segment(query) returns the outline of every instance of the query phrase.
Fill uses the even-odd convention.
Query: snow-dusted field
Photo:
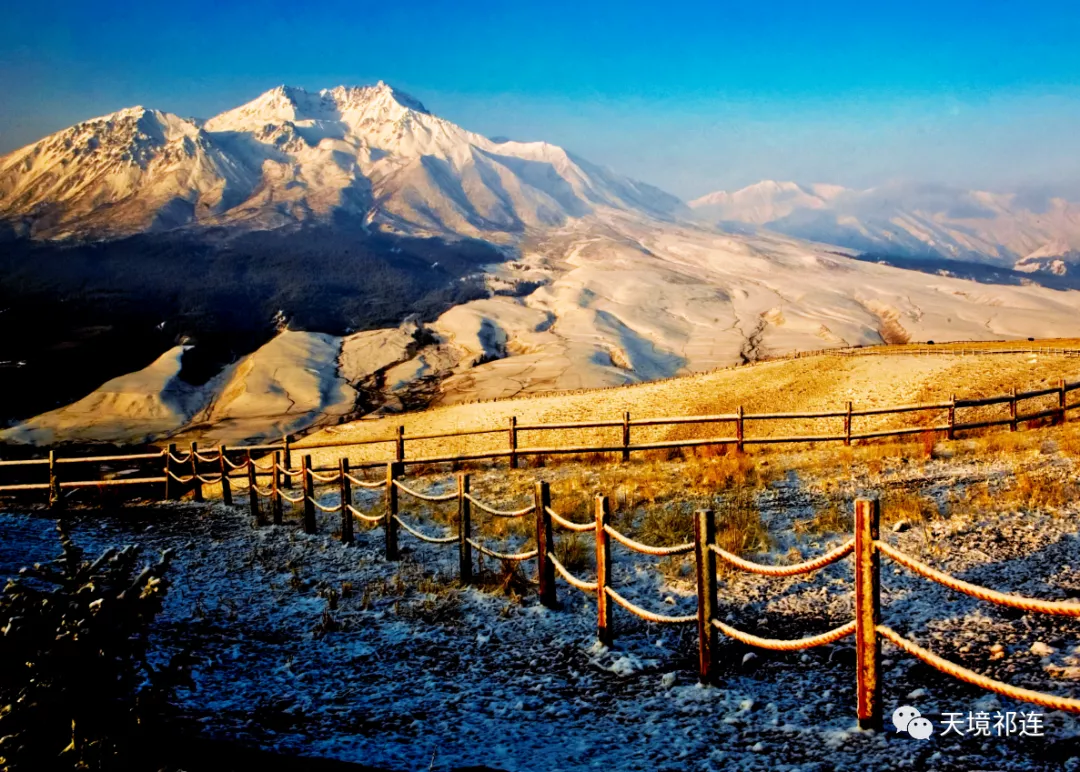
[[[405,558],[395,566],[382,559],[382,530],[360,531],[355,547],[345,548],[328,535],[306,536],[291,526],[254,529],[243,509],[180,505],[75,515],[74,536],[91,552],[112,544],[139,542],[149,549],[177,548],[172,588],[155,636],[160,657],[190,647],[197,660],[194,689],[175,695],[182,708],[201,719],[207,732],[252,744],[350,760],[394,770],[448,769],[477,764],[506,770],[603,769],[881,770],[1080,769],[1080,720],[1047,712],[1043,738],[938,736],[922,741],[894,733],[861,732],[855,728],[852,639],[803,653],[747,656],[747,649],[724,642],[720,684],[700,687],[694,678],[695,630],[646,625],[615,609],[616,647],[608,651],[594,644],[595,609],[592,600],[559,582],[562,611],[544,610],[529,587],[520,601],[491,588],[457,588],[454,549],[422,546],[402,534]],[[886,623],[944,656],[1008,682],[1072,696],[1080,695],[1080,622],[1018,615],[929,584],[885,563],[882,617]],[[1053,513],[962,514],[887,535],[890,541],[969,581],[1042,598],[1080,596],[1079,505]],[[793,637],[830,628],[851,619],[851,564],[846,560],[812,576],[778,580],[755,577],[728,578],[721,585],[722,612],[738,627],[774,637]],[[933,672],[887,645],[884,649],[885,714],[906,703],[935,718],[942,712],[1021,709]],[[790,549],[813,555],[845,538],[796,538],[792,525],[814,507],[815,488],[791,476],[762,493],[759,503],[777,553],[760,559],[785,560]],[[614,584],[642,605],[668,613],[690,613],[695,606],[689,577],[665,581],[648,558],[636,559],[616,548]],[[51,520],[26,515],[0,514],[0,575],[56,552]],[[931,462],[892,483],[915,484],[933,496],[1006,473],[992,465]],[[340,595],[332,610],[326,589]],[[861,479],[840,483],[858,491]],[[1074,474],[1066,463],[1055,474]]]

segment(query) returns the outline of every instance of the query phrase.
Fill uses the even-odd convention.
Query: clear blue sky
[[[0,152],[6,152],[77,121],[135,104],[203,118],[244,102],[280,82],[312,88],[384,80],[419,97],[435,113],[484,134],[546,140],[687,198],[768,178],[865,186],[901,178],[991,188],[1025,186],[1080,187],[1080,3],[1071,2],[949,2],[670,2],[430,2],[426,0],[328,3],[269,0],[226,4],[43,0],[3,4],[0,14]]]

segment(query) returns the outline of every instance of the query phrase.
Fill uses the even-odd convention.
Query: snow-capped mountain
[[[558,225],[606,206],[666,219],[686,209],[679,200],[655,188],[624,178],[544,142],[496,142],[429,113],[420,102],[381,82],[372,87],[339,87],[314,93],[281,85],[242,106],[201,122],[137,106],[82,123],[0,158],[0,218],[22,235],[44,238],[77,237],[102,238],[187,226],[239,226],[261,228],[349,215],[387,229],[408,232],[493,237],[518,233],[528,228]]]
[[[895,184],[862,191],[830,185],[802,185],[790,182],[764,181],[731,193],[720,191],[689,202],[700,217],[733,229],[759,228],[872,253],[953,258],[986,262],[1026,271],[1045,270],[1060,274],[1080,258],[1080,204],[1056,197],[972,191],[935,185]]]

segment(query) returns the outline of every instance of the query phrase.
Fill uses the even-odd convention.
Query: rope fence
[[[1001,592],[953,577],[879,539],[880,506],[876,498],[856,500],[854,538],[820,555],[789,566],[752,562],[718,545],[715,514],[709,509],[694,513],[694,541],[668,546],[646,544],[612,527],[609,498],[596,495],[594,523],[579,523],[562,516],[552,504],[547,482],[536,481],[533,503],[518,509],[500,509],[472,493],[467,472],[456,475],[456,491],[440,494],[421,492],[402,481],[405,465],[432,459],[406,459],[404,430],[400,428],[394,440],[395,458],[385,463],[385,479],[371,482],[350,474],[348,458],[340,458],[337,467],[312,469],[310,454],[303,456],[301,468],[293,468],[289,439],[279,446],[219,447],[215,453],[200,452],[195,442],[184,455],[173,445],[158,453],[59,459],[52,450],[47,458],[0,464],[10,467],[48,468],[48,481],[0,486],[0,492],[48,490],[50,506],[63,507],[63,490],[96,487],[165,485],[165,499],[178,499],[189,492],[195,501],[203,501],[203,485],[220,486],[225,504],[232,504],[232,485],[245,483],[255,523],[266,524],[260,499],[268,499],[273,525],[284,524],[283,504],[302,505],[304,532],[317,533],[316,511],[341,514],[341,541],[352,542],[354,519],[382,527],[387,560],[399,559],[398,529],[421,541],[440,546],[457,545],[460,576],[464,584],[474,579],[473,552],[508,562],[536,560],[540,602],[558,609],[556,578],[596,599],[598,641],[611,647],[616,633],[615,607],[650,624],[697,624],[699,679],[715,681],[720,673],[719,636],[762,650],[794,651],[831,644],[849,636],[855,637],[856,712],[860,727],[882,729],[881,641],[885,641],[934,668],[961,681],[1016,700],[1053,709],[1080,713],[1080,699],[1015,687],[943,659],[881,622],[881,556],[922,578],[974,598],[1025,613],[1080,619],[1080,600],[1043,600]],[[844,411],[747,415],[740,407],[735,414],[631,421],[627,412],[621,422],[574,422],[573,427],[622,426],[622,444],[581,449],[518,448],[518,432],[565,428],[570,424],[509,425],[510,453],[468,454],[440,460],[454,461],[509,456],[512,468],[520,455],[544,452],[622,452],[658,447],[681,447],[722,442],[737,445],[771,442],[844,441],[925,431],[942,431],[951,439],[957,430],[1008,423],[1014,431],[1019,421],[1048,417],[1062,422],[1071,408],[1065,395],[1080,386],[1060,381],[1057,387],[993,397],[855,411],[849,402]],[[822,633],[791,639],[766,638],[719,620],[717,562],[738,570],[774,578],[811,574],[850,556],[854,564],[854,619]],[[659,557],[693,554],[696,571],[696,613],[672,616],[648,610],[612,586],[612,540],[637,554]],[[535,515],[535,549],[501,553],[473,531],[473,509],[495,517],[518,518]],[[631,426],[706,422],[735,421],[735,437],[630,445]],[[456,528],[446,536],[433,536],[402,517],[399,493],[428,504],[456,501]],[[913,412],[921,410],[948,410],[947,424],[858,434],[850,430],[854,416]],[[844,419],[844,434],[782,437],[747,437],[745,423],[796,419]],[[596,578],[592,581],[577,576],[556,556],[556,529],[577,533],[591,532],[595,541]],[[111,463],[136,462],[145,476],[105,478],[98,480],[61,480],[56,469],[64,463]],[[1007,403],[1011,413],[1007,420],[965,424],[956,421],[957,409]],[[352,505],[352,487],[383,490],[385,514],[369,515]],[[1023,414],[1016,408],[1019,400],[1057,396],[1057,407]],[[315,485],[335,485],[340,497],[336,506],[322,505]],[[253,449],[273,453],[262,466],[251,456]],[[242,453],[244,461],[231,461],[228,453]],[[269,478],[269,487],[258,486],[258,477]]]
[[[812,560],[797,564],[782,566],[767,565],[746,560],[738,556],[724,550],[714,543],[709,545],[709,549],[730,565],[750,573],[774,577],[783,577],[812,572],[835,562],[845,557],[853,551],[855,546],[854,540],[850,540],[844,544]]]
[[[292,488],[295,480],[309,474],[319,483],[339,482],[343,473],[336,469],[294,469],[291,456],[293,450],[360,447],[381,443],[393,444],[393,460],[363,462],[364,468],[388,463],[413,464],[452,463],[508,458],[510,467],[517,468],[522,457],[561,454],[617,453],[627,462],[633,453],[714,446],[731,446],[740,453],[749,445],[818,442],[841,442],[846,446],[859,442],[929,433],[955,438],[957,432],[1008,426],[1011,431],[1018,431],[1021,423],[1037,427],[1048,418],[1053,423],[1064,423],[1070,410],[1080,409],[1080,400],[1069,403],[1068,393],[1080,389],[1080,381],[1068,382],[1062,379],[1056,386],[992,396],[856,409],[850,401],[839,410],[748,413],[740,406],[731,414],[633,418],[625,411],[621,420],[581,421],[521,424],[512,416],[504,429],[484,428],[406,436],[404,427],[398,426],[394,436],[383,439],[312,442],[296,445],[286,436],[281,443],[200,450],[195,442],[185,454],[171,444],[164,451],[103,456],[57,458],[52,451],[49,459],[2,460],[0,466],[3,470],[34,469],[48,465],[49,482],[21,481],[0,485],[0,495],[49,490],[51,504],[57,504],[57,466],[69,464],[143,463],[164,458],[166,468],[142,479],[145,484],[158,477],[165,477],[165,499],[177,499],[177,483],[181,494],[196,480],[208,485],[223,482],[200,473],[199,464],[214,464],[223,475],[227,470],[242,471],[253,465],[257,476],[278,476],[279,487]],[[407,456],[407,443],[504,433],[507,437],[507,449],[439,456]],[[621,442],[580,445],[520,446],[520,433],[622,428]],[[645,427],[675,427],[709,423],[730,424],[734,430],[729,435],[632,443],[632,430]],[[842,431],[759,435],[747,432],[748,425],[762,426],[777,421],[813,421],[840,420]],[[938,413],[944,420],[883,429],[855,431],[855,420],[870,417],[913,414],[921,412]],[[915,353],[1054,353],[1080,356],[1080,350],[1049,348],[986,350],[971,348],[921,349]],[[963,422],[957,418],[960,410],[996,406],[1008,407],[1008,417]],[[495,516],[514,517],[529,515],[534,509],[503,510],[480,502],[473,502],[477,507]],[[401,491],[425,501],[452,501],[456,496],[452,493],[435,496],[403,487]],[[111,483],[102,469],[102,480],[65,481],[66,488],[91,487]],[[367,481],[350,474],[349,484],[375,490],[388,484],[384,481]],[[868,349],[828,350],[818,353],[859,356],[878,353]],[[1021,402],[1056,397],[1056,406],[1038,405],[1024,413]],[[196,502],[203,499],[200,485],[189,489]],[[269,456],[261,463],[251,457],[254,452],[266,452]],[[228,453],[243,454],[242,460],[232,461]]]
[[[497,559],[509,561],[522,561],[531,559],[537,557],[538,553],[538,549],[516,553],[502,553],[490,549],[475,540],[471,538],[467,540],[469,544],[483,554]]]
[[[535,505],[530,505],[524,508],[517,510],[501,510],[493,507],[467,494],[469,501],[475,505],[481,510],[494,516],[506,518],[517,518],[529,514],[535,510]]]
[[[545,512],[551,518],[554,523],[567,530],[578,532],[592,531],[595,527],[593,523],[576,523],[565,518],[549,507],[545,507]]]
[[[393,519],[410,534],[416,538],[428,543],[437,544],[449,544],[457,542],[460,538],[456,534],[445,537],[434,537],[426,534],[410,526],[396,514]]]

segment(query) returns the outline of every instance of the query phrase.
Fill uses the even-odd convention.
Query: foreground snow
[[[136,541],[151,549],[178,548],[174,582],[156,638],[160,657],[190,648],[197,660],[194,689],[176,695],[182,708],[203,720],[207,732],[266,747],[345,759],[391,769],[448,769],[473,764],[505,769],[903,769],[1078,769],[1080,726],[1075,717],[1047,713],[1045,738],[931,739],[923,743],[899,734],[861,732],[855,728],[852,641],[803,653],[747,656],[746,649],[725,645],[720,686],[699,686],[693,677],[694,630],[647,626],[616,610],[616,648],[608,651],[594,643],[595,610],[591,600],[560,583],[561,611],[539,607],[530,587],[521,603],[494,591],[455,587],[454,549],[418,547],[396,566],[383,561],[381,531],[363,532],[351,549],[326,536],[304,536],[291,527],[253,529],[244,511],[176,506],[124,512],[124,518],[76,517],[75,537],[89,549]],[[1076,621],[1020,618],[889,569],[885,573],[884,616],[889,624],[947,657],[1017,684],[1075,695],[1080,654]],[[1080,591],[1075,504],[1065,516],[952,517],[926,535],[918,528],[888,537],[916,555],[930,539],[942,544],[945,569],[993,587],[1050,598]],[[783,638],[825,629],[851,618],[850,565],[845,561],[809,578],[781,580],[739,577],[722,586],[723,613],[742,628]],[[924,714],[1019,708],[930,671],[885,646],[885,712],[912,703]],[[618,553],[614,582],[640,603],[667,613],[689,613],[695,605],[688,579],[665,582],[650,563]],[[801,542],[790,536],[790,524],[810,507],[813,497],[792,479],[763,495],[761,509],[781,551],[816,552],[837,541]],[[0,573],[54,552],[50,521],[2,514],[5,542],[0,551]],[[943,491],[965,480],[945,473],[935,484]],[[986,654],[993,643],[1004,644],[1003,656],[990,663]],[[332,611],[327,589],[340,594]]]

